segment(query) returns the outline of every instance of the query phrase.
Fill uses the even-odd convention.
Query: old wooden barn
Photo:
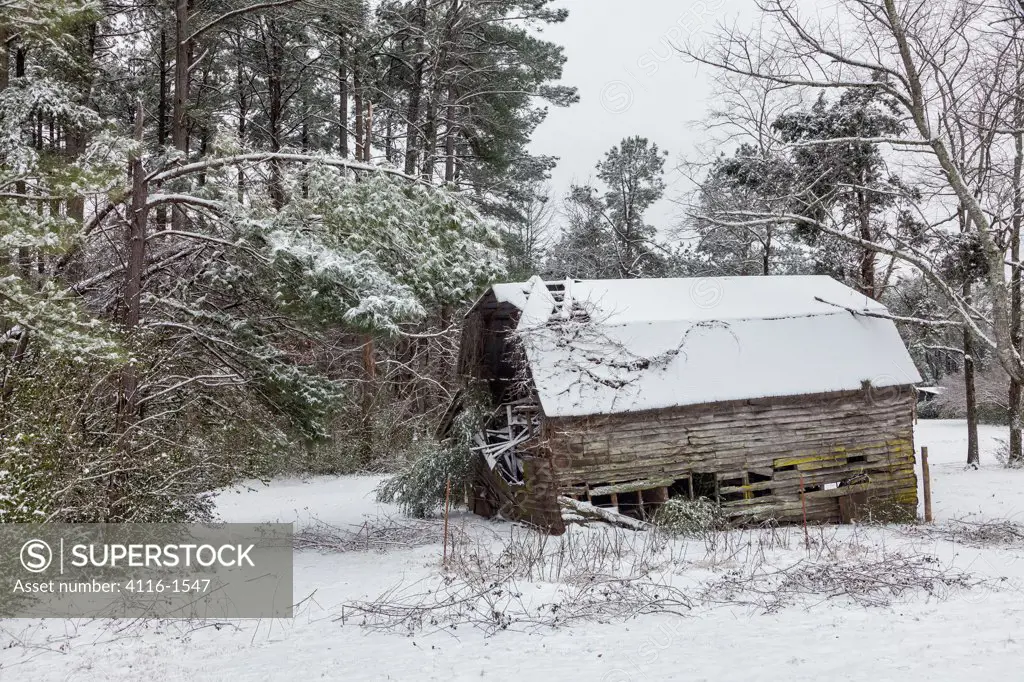
[[[682,279],[530,281],[493,286],[466,315],[459,366],[469,392],[482,397],[492,417],[475,439],[476,477],[471,504],[476,513],[524,519],[557,534],[565,530],[557,498],[562,495],[642,519],[671,496],[708,497],[718,501],[731,518],[845,522],[872,509],[885,507],[915,513],[917,501],[913,435],[914,387],[921,379],[885,307],[826,276]]]

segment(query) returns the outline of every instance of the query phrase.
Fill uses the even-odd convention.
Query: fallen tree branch
[[[616,526],[634,530],[647,530],[653,528],[652,524],[603,508],[599,507],[564,496],[559,496],[558,501],[562,508],[585,519],[601,521]]]

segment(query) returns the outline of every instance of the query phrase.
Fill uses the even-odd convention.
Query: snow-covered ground
[[[832,548],[871,559],[886,552],[935,555],[940,571],[963,572],[986,584],[968,589],[948,586],[932,591],[912,590],[891,598],[889,605],[865,606],[834,594],[815,594],[772,612],[739,603],[697,603],[682,615],[655,614],[608,622],[580,621],[554,629],[517,623],[493,635],[470,625],[403,632],[377,632],[361,627],[359,616],[340,620],[342,604],[374,599],[397,585],[435,585],[440,571],[441,542],[386,551],[297,552],[295,556],[295,596],[303,601],[292,621],[213,623],[0,620],[0,680],[372,680],[543,679],[619,681],[626,680],[744,680],[755,677],[792,680],[1019,679],[1024,628],[1024,542],[971,547],[946,538],[908,533],[906,529],[841,527],[827,530]],[[1024,520],[1024,471],[1000,469],[993,454],[1006,429],[982,427],[982,470],[963,470],[965,427],[961,421],[920,422],[916,444],[929,446],[937,527],[955,527],[954,521]],[[223,521],[294,521],[301,529],[319,521],[341,527],[395,514],[395,509],[373,502],[374,477],[277,481],[269,487],[241,488],[223,493],[217,506]],[[709,562],[702,540],[681,548],[672,584],[685,592],[750,564],[750,552]],[[514,533],[512,524],[486,521],[461,514],[452,521],[479,547],[501,547]],[[779,547],[767,549],[764,567],[792,566],[806,557],[801,529],[789,529]],[[558,587],[539,580],[519,582],[525,604],[551,600]],[[746,534],[736,543],[753,542],[757,534]]]

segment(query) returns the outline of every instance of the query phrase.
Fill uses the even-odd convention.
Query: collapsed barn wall
[[[869,389],[850,392],[727,402],[647,412],[580,418],[546,419],[546,449],[550,452],[562,491],[580,499],[635,492],[642,500],[659,495],[638,491],[648,490],[717,498],[729,516],[801,521],[831,522],[849,521],[869,509],[887,508],[912,515],[916,512],[917,496],[912,416],[914,393],[910,386],[876,395]]]
[[[479,432],[474,435],[472,448],[474,473],[470,504],[471,511],[489,517],[499,514],[506,518],[523,521],[544,529],[553,534],[560,534],[565,531],[558,500],[560,486],[547,445],[547,439],[542,433],[543,423],[539,407],[530,397],[495,407]]]
[[[500,473],[491,468],[483,457],[478,457],[474,462],[474,482],[471,493],[470,508],[474,513],[488,518],[499,514],[504,518],[525,522],[554,535],[561,535],[566,530],[558,500],[559,488],[550,458],[540,454],[522,456],[525,474],[523,482],[518,484],[509,483]]]

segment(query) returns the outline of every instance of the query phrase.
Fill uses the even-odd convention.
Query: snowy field
[[[299,550],[295,556],[295,599],[302,600],[292,621],[210,623],[0,620],[0,680],[373,680],[550,679],[599,681],[788,679],[907,680],[1019,679],[1024,643],[1024,545],[1024,527],[993,522],[1024,522],[1024,472],[1000,469],[993,454],[1006,429],[982,426],[982,471],[963,470],[965,427],[961,421],[920,422],[915,438],[930,450],[936,523],[933,529],[842,527],[812,530],[809,550],[801,528],[733,533],[714,540],[697,539],[655,547],[648,534],[598,528],[572,528],[569,540],[553,540],[541,549],[568,562],[565,566],[543,561],[491,592],[515,588],[514,600],[504,594],[488,597],[501,611],[490,628],[476,620],[481,612],[430,611],[419,628],[404,622],[382,630],[367,627],[357,607],[397,587],[388,603],[423,606],[423,594],[449,594],[458,577],[441,586],[441,534],[436,523],[422,524],[421,538],[383,534],[370,550],[347,544],[343,551]],[[277,481],[272,486],[226,491],[218,501],[219,514],[224,521],[294,521],[299,529],[399,524],[395,510],[373,501],[374,477]],[[595,594],[614,602],[618,593],[612,581],[596,593],[579,585],[581,548],[601,555],[590,568],[644,576],[639,595],[665,607],[667,595],[686,595],[671,613],[608,615],[617,608],[593,602]],[[534,549],[528,534],[515,526],[460,514],[454,518],[461,572],[482,565],[507,567],[508,561],[493,561],[512,539]],[[550,628],[552,605],[565,611],[569,621]],[[594,617],[580,617],[580,609],[589,604]]]

